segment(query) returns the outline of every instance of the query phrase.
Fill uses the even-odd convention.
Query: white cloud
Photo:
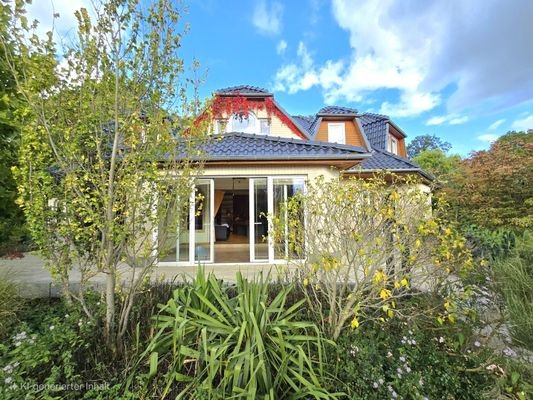
[[[531,114],[519,119],[515,120],[512,124],[512,129],[518,131],[526,131],[526,133],[528,129],[533,129],[533,114]]]
[[[323,89],[324,97],[332,101],[339,99],[350,101],[363,97],[373,97],[378,91],[391,90],[399,96],[395,103],[385,102],[380,108],[401,116],[416,115],[433,108],[445,101],[445,106],[451,114],[461,114],[487,103],[493,109],[511,106],[530,99],[533,91],[533,75],[532,70],[533,48],[527,39],[533,36],[533,26],[529,21],[529,16],[533,14],[533,2],[523,1],[516,7],[510,7],[504,2],[497,0],[487,0],[482,9],[467,1],[436,0],[431,2],[420,0],[409,1],[389,0],[378,2],[371,0],[333,0],[333,15],[338,25],[348,33],[351,54],[342,60],[328,60],[313,64],[313,69],[309,70],[297,62],[292,63],[298,72],[291,76],[292,82],[280,81],[280,76],[276,75],[276,82],[282,86],[301,87],[297,82],[310,73],[318,76],[317,86]],[[325,86],[320,78],[320,72],[328,63],[338,65],[339,61],[343,66],[337,72],[339,83]],[[465,117],[446,120],[452,125],[466,122]],[[278,72],[288,66],[284,64]],[[448,96],[450,88],[454,91]]]
[[[477,136],[477,138],[478,140],[486,142],[491,143],[495,141],[499,138],[499,135],[495,134],[487,133],[489,134],[485,134]]]
[[[287,42],[283,39],[281,39],[278,43],[276,47],[276,51],[279,55],[284,54],[288,46]]]
[[[499,128],[506,120],[507,119],[499,119],[491,124],[488,128],[490,130],[495,130]]]
[[[77,27],[77,21],[74,12],[82,8],[86,8],[91,16],[95,16],[92,12],[93,8],[91,0],[42,0],[35,1],[27,7],[28,13],[28,17],[31,21],[35,19],[39,21],[37,32],[38,36],[44,36],[46,32],[54,30],[57,40],[75,36]],[[54,19],[54,13],[59,13],[59,18]]]
[[[469,116],[463,116],[456,114],[448,114],[450,115],[436,116],[432,117],[426,121],[425,125],[429,126],[442,125],[442,124],[457,125],[463,124],[469,121]]]
[[[260,0],[256,2],[252,18],[252,23],[260,33],[268,35],[280,34],[282,25],[281,20],[283,12],[283,5],[277,1],[273,1],[269,7],[266,0]]]

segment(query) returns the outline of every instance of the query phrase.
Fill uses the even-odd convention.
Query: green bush
[[[98,378],[99,359],[103,359],[101,355],[105,350],[98,343],[103,334],[101,328],[90,321],[76,309],[68,308],[61,302],[50,302],[41,299],[28,303],[21,312],[22,321],[11,331],[11,336],[0,345],[0,399],[44,398],[79,399],[91,388],[84,385],[89,382],[95,385],[104,384],[105,380]],[[69,384],[78,384],[84,387],[62,387]],[[100,373],[105,369],[101,368]]]
[[[16,284],[8,279],[6,276],[0,276],[0,342],[4,339],[18,319],[18,313],[23,305],[23,301],[18,294],[18,288]]]
[[[522,237],[517,238],[516,245],[510,256],[498,259],[494,264],[494,278],[496,285],[502,296],[512,335],[514,339],[529,350],[533,350],[533,235],[529,232],[525,232]]]
[[[192,284],[175,290],[174,296],[162,309],[160,315],[156,317],[158,331],[144,355],[149,361],[150,369],[144,380],[135,369],[130,378],[130,384],[136,383],[144,386],[144,395],[162,398],[179,395],[189,398],[233,398],[260,399],[301,398],[332,398],[320,385],[323,375],[323,350],[324,342],[316,325],[297,320],[304,300],[287,307],[287,299],[293,289],[292,285],[282,286],[273,300],[269,295],[269,275],[250,282],[238,274],[236,287],[225,286],[211,274],[206,278],[203,270],[199,270]]]
[[[333,355],[337,360],[336,380],[330,382],[330,390],[347,392],[350,399],[381,399],[388,398],[411,399],[466,399],[509,398],[526,399],[528,395],[533,395],[533,387],[527,383],[533,376],[530,369],[520,370],[513,360],[496,356],[493,350],[486,346],[482,339],[474,336],[472,322],[468,321],[440,325],[433,319],[412,315],[408,318],[399,318],[385,322],[368,322],[356,330],[342,332]],[[416,307],[425,307],[423,303]]]

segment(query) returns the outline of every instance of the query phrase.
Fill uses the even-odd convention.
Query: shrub
[[[432,209],[428,193],[421,190],[415,181],[394,176],[378,176],[371,179],[328,180],[319,179],[315,182],[308,182],[306,192],[294,196],[283,206],[281,211],[271,217],[274,228],[274,243],[289,249],[289,259],[296,264],[300,282],[309,297],[308,305],[322,320],[324,331],[335,340],[346,326],[358,327],[361,321],[373,318],[392,318],[395,313],[395,306],[403,297],[415,295],[421,290],[439,290],[445,286],[451,274],[458,273],[472,265],[472,260],[464,239],[442,217],[439,207]]]
[[[190,286],[178,288],[156,318],[157,332],[143,356],[149,359],[150,369],[145,380],[140,379],[147,394],[164,398],[172,394],[192,398],[259,398],[266,399],[289,398],[332,398],[320,385],[320,379],[323,375],[323,350],[324,342],[317,327],[313,323],[297,321],[304,299],[287,308],[287,298],[292,290],[292,286],[283,286],[272,300],[269,295],[269,277],[261,276],[250,283],[238,273],[236,287],[226,287],[211,274],[206,278],[203,270],[199,269],[197,276]],[[130,384],[139,379],[138,368],[130,378]]]
[[[493,350],[486,346],[482,339],[473,335],[472,321],[441,325],[433,319],[422,316],[414,318],[398,318],[384,322],[373,322],[353,331],[344,330],[339,338],[335,349],[337,381],[331,381],[332,385],[331,390],[347,392],[350,399],[375,399],[394,398],[417,399],[460,399],[515,398],[524,400],[533,394],[533,387],[527,382],[533,377],[532,371],[515,364],[513,360],[496,356]],[[411,302],[413,307],[422,308],[435,305]]]
[[[17,285],[4,276],[0,276],[0,342],[8,334],[12,326],[16,323],[19,311],[23,304],[23,300],[19,297]]]
[[[53,385],[61,385],[69,383],[78,383],[83,381],[80,374],[93,362],[87,349],[91,349],[94,342],[96,327],[89,322],[78,311],[66,309],[61,303],[48,304],[41,301],[30,304],[25,309],[25,318],[16,328],[10,338],[0,346],[0,398],[5,399],[36,398],[48,398],[56,396],[67,399],[80,398],[81,391],[71,389],[64,391]]]
[[[523,236],[518,238],[515,247],[510,256],[496,260],[494,264],[494,278],[496,285],[502,296],[510,326],[510,330],[512,335],[515,340],[528,349],[533,350],[533,235],[526,231]]]

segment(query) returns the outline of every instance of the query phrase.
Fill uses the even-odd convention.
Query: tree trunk
[[[106,309],[105,330],[106,340],[110,348],[114,350],[115,319],[115,292],[116,278],[114,268],[110,268],[112,269],[107,273],[106,282]]]

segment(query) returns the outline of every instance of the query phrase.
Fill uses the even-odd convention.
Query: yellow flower
[[[374,282],[374,284],[376,284],[387,279],[386,275],[382,270],[378,270],[375,275],[373,280]]]
[[[390,290],[383,288],[380,292],[380,296],[383,300],[387,300],[388,298],[392,296],[392,292]]]
[[[445,232],[444,232],[446,236],[450,236],[452,232],[450,228],[446,228]]]
[[[359,327],[359,323],[357,318],[355,317],[354,317],[351,322],[351,325],[352,329],[357,329]]]
[[[406,278],[403,278],[401,281],[402,286],[407,286],[408,284],[408,282]]]
[[[359,256],[362,257],[366,254],[365,253],[364,249],[361,248],[359,251]]]
[[[308,278],[305,278],[303,282],[304,287],[308,286],[309,285],[309,281]]]
[[[397,289],[400,289],[401,288],[401,284],[399,282],[395,281],[394,283],[394,287]]]
[[[415,242],[415,247],[418,248],[421,246],[421,242],[418,238]]]
[[[319,284],[317,284],[319,283],[315,284],[315,290],[319,290]]]

